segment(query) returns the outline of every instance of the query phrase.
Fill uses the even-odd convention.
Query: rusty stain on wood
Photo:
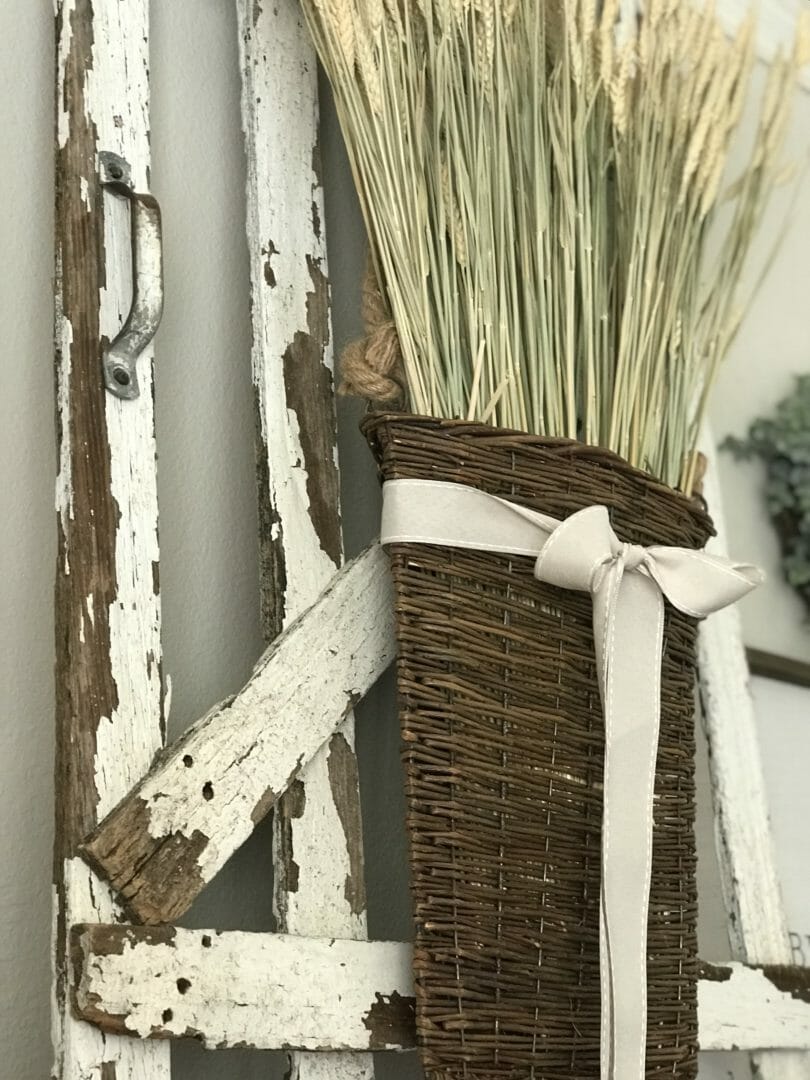
[[[308,332],[298,331],[284,354],[284,378],[287,405],[295,413],[298,423],[303,461],[307,476],[306,487],[309,503],[309,513],[321,546],[337,567],[342,560],[342,541],[339,508],[339,480],[335,455],[334,428],[322,420],[332,412],[333,379],[331,371],[324,363],[323,350],[329,339],[329,287],[318,260],[307,254],[307,264],[313,288],[307,295],[307,314]]]
[[[327,760],[329,780],[335,805],[345,837],[350,869],[345,881],[345,897],[353,914],[362,914],[366,908],[362,831],[362,822],[358,795],[359,781],[356,756],[343,734],[339,731],[330,740]]]
[[[384,1049],[388,1046],[396,1046],[407,1047],[415,1045],[415,999],[395,992],[390,995],[376,994],[375,999],[368,1012],[363,1018],[363,1023],[370,1033],[369,1045],[372,1050]]]

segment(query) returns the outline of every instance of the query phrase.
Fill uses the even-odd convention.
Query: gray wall
[[[248,301],[234,6],[226,0],[157,1],[153,5],[153,186],[165,210],[166,311],[158,342],[157,393],[166,672],[172,677],[171,734],[175,734],[213,702],[239,688],[260,651],[249,355]],[[51,264],[52,263],[52,8],[45,0],[5,0],[0,6],[0,1080],[42,1080],[50,1065],[48,1007],[52,805],[52,583],[55,556]],[[389,685],[374,693],[361,711],[358,736],[370,868],[370,922],[372,935],[402,937],[409,933],[396,729]],[[336,340],[339,346],[357,332],[358,280],[364,251],[361,228],[333,114],[326,108],[323,136]],[[804,274],[810,247],[806,218],[778,264],[759,318],[769,328],[755,355],[739,355],[770,392],[782,392],[793,364],[808,367],[806,330],[783,291]],[[187,916],[189,924],[261,929],[270,926],[269,833],[260,829]],[[356,431],[357,404],[339,406],[346,534],[351,552],[373,535],[378,493],[365,449]],[[175,1050],[178,1078],[249,1080],[271,1073],[266,1056],[243,1052],[204,1055],[194,1044]],[[718,958],[726,953],[711,852],[711,826],[705,812],[702,827],[703,953]],[[738,425],[749,407],[743,379],[724,385],[727,409],[717,410],[722,431]],[[411,1071],[407,1058],[387,1066],[395,1074]]]

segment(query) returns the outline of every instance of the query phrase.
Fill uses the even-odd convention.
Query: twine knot
[[[362,286],[361,312],[365,329],[365,336],[349,344],[343,352],[341,364],[342,382],[339,393],[360,396],[370,401],[391,405],[404,403],[406,395],[406,381],[399,339],[394,321],[369,259]]]

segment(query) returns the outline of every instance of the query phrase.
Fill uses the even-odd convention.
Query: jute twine
[[[406,381],[400,343],[390,310],[381,290],[370,258],[362,284],[361,310],[366,336],[349,344],[343,352],[341,364],[342,382],[340,388],[342,394],[360,396],[372,402],[391,405],[404,403],[406,396]]]

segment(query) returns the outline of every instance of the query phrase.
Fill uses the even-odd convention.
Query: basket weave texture
[[[417,1001],[417,1033],[425,1070],[441,1078],[531,1078],[535,1080],[598,1080],[600,1043],[599,902],[604,729],[595,667],[591,596],[540,583],[532,576],[533,559],[419,544],[395,544],[389,548],[396,593],[398,677],[415,924],[414,970]],[[607,505],[615,532],[624,542],[702,547],[713,528],[702,508],[607,451],[567,440],[550,440],[471,423],[375,413],[363,425],[384,479],[417,478],[461,482],[561,519],[593,503]],[[646,1076],[692,1078],[697,1074],[694,706],[695,622],[666,605],[661,697],[661,731],[655,788],[654,839],[648,953],[649,1020]]]

